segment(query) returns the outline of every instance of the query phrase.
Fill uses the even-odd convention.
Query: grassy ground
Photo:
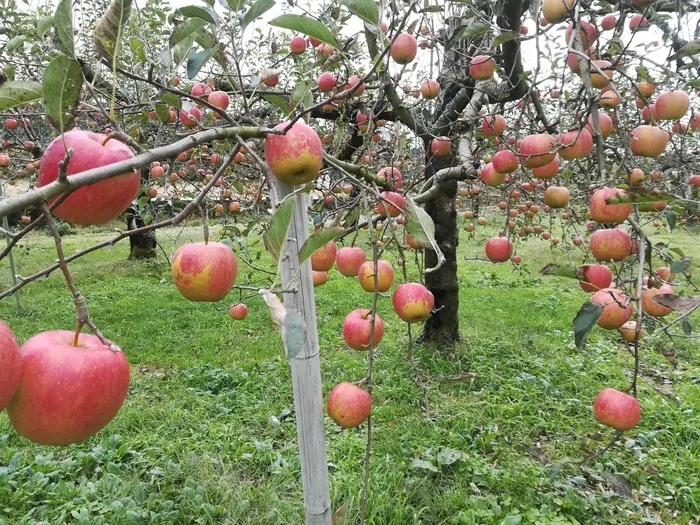
[[[641,424],[603,457],[583,467],[567,464],[603,447],[612,434],[594,421],[590,408],[593,397],[603,386],[626,387],[631,359],[614,334],[596,330],[584,352],[574,350],[571,320],[586,296],[573,281],[536,274],[546,262],[567,260],[562,249],[550,252],[548,243],[534,239],[519,248],[526,270],[515,273],[512,267],[465,259],[481,255],[483,234],[460,245],[461,344],[448,355],[428,346],[414,349],[426,391],[417,384],[415,371],[405,358],[408,341],[405,326],[393,315],[389,298],[380,299],[379,311],[387,330],[375,363],[374,434],[368,524],[588,524],[690,523],[700,515],[700,347],[690,339],[644,346],[640,397],[644,412]],[[15,435],[5,416],[0,416],[0,523],[158,524],[221,523],[287,524],[304,522],[289,369],[264,304],[256,298],[247,301],[252,311],[245,322],[231,321],[226,314],[228,304],[189,304],[174,290],[165,258],[150,262],[127,262],[128,243],[84,257],[73,265],[73,276],[89,301],[91,314],[106,335],[125,348],[133,367],[132,386],[124,408],[107,428],[84,444],[57,450],[33,445]],[[325,395],[338,381],[364,378],[366,354],[346,349],[339,331],[343,317],[352,309],[370,304],[357,283],[333,272],[329,283],[316,291]],[[0,317],[10,324],[21,341],[41,330],[72,327],[74,312],[63,279],[58,273],[26,287],[21,298],[23,313],[18,316],[13,299],[0,301]],[[345,505],[349,524],[358,520],[366,429],[342,430],[326,419],[333,507]],[[35,235],[17,253],[20,274],[26,275],[56,259],[50,239]],[[200,235],[198,228],[158,233],[165,250]],[[67,253],[107,236],[104,232],[65,237]],[[679,233],[672,240],[700,260],[698,241]],[[674,345],[679,365],[675,370],[660,352]],[[8,286],[7,265],[3,262],[1,286]],[[242,264],[241,281],[247,278],[248,268]],[[250,272],[253,280],[265,274]]]

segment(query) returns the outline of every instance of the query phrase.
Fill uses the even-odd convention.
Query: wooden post
[[[303,318],[306,329],[306,341],[301,351],[290,360],[299,448],[306,520],[306,525],[331,525],[331,508],[324,422],[324,412],[317,323],[311,265],[308,259],[300,266],[299,252],[308,236],[307,193],[300,193],[292,197],[297,200],[286,243],[282,251],[280,269],[283,289],[295,289],[296,293],[284,293],[284,305],[287,310],[295,310]],[[270,177],[271,197],[275,208],[295,188]]]

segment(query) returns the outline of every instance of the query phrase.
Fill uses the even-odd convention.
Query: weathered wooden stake
[[[310,259],[299,264],[299,251],[308,237],[307,192],[290,197],[297,200],[286,243],[281,256],[280,273],[284,289],[295,289],[297,293],[284,293],[284,305],[288,311],[293,309],[303,318],[306,328],[306,341],[301,351],[290,360],[300,457],[306,519],[306,525],[331,525],[331,508],[324,422],[324,415],[317,321]],[[293,187],[275,180],[270,180],[272,201],[275,207],[288,195],[294,191]]]

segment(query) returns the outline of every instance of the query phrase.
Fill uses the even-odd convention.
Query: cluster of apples
[[[190,128],[195,128],[199,126],[207,116],[207,106],[200,101],[195,101],[195,104],[187,108],[180,109],[172,107],[169,111],[164,123],[176,123],[179,115],[180,125]],[[214,90],[206,83],[197,82],[193,84],[190,92],[192,96],[200,98],[222,111],[226,110],[230,104],[230,96],[225,91],[219,90]],[[148,111],[148,118],[152,120],[160,119],[156,111]],[[172,78],[172,83],[176,86],[180,84],[180,79],[176,76]],[[221,118],[221,113],[215,110],[212,115],[215,120]]]

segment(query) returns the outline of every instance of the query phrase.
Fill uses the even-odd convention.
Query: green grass
[[[629,385],[631,358],[614,334],[595,329],[584,352],[574,349],[571,320],[586,297],[574,281],[537,275],[544,263],[567,260],[563,248],[550,252],[549,244],[535,239],[520,246],[525,271],[471,259],[482,256],[484,231],[471,240],[464,235],[460,247],[461,342],[450,354],[425,345],[414,348],[425,391],[405,358],[408,342],[405,326],[392,312],[389,298],[382,298],[378,307],[387,329],[375,362],[374,430],[368,524],[586,524],[689,523],[700,514],[700,349],[693,339],[670,340],[655,336],[644,346],[640,398],[644,410],[641,424],[603,457],[582,468],[565,462],[579,460],[606,444],[612,433],[596,423],[590,409],[593,397],[602,387]],[[36,446],[15,435],[5,415],[0,417],[0,523],[159,524],[219,523],[286,524],[304,522],[289,368],[265,306],[259,298],[247,298],[251,313],[245,322],[234,322],[225,315],[230,302],[197,305],[181,298],[173,287],[164,257],[152,262],[127,262],[128,243],[89,255],[71,265],[77,285],[89,301],[91,315],[105,334],[125,348],[133,367],[132,386],[124,408],[107,428],[82,445],[59,449]],[[325,394],[341,380],[356,381],[366,374],[366,354],[346,349],[339,328],[349,310],[368,305],[370,296],[334,270],[329,284],[316,290]],[[9,323],[21,341],[42,330],[73,327],[74,311],[63,277],[58,273],[27,286],[21,296],[23,312],[18,316],[13,299],[0,301],[0,317]],[[326,418],[333,507],[347,506],[348,523],[358,523],[366,429],[342,430]],[[56,259],[50,238],[36,234],[15,251],[20,274],[27,275]],[[201,235],[197,227],[158,233],[165,250]],[[65,237],[67,254],[109,235],[105,232]],[[700,244],[683,232],[666,237],[700,260]],[[265,276],[242,265],[239,281],[263,282]],[[675,370],[660,351],[674,347],[679,365]],[[7,263],[3,261],[1,287],[9,285]]]

